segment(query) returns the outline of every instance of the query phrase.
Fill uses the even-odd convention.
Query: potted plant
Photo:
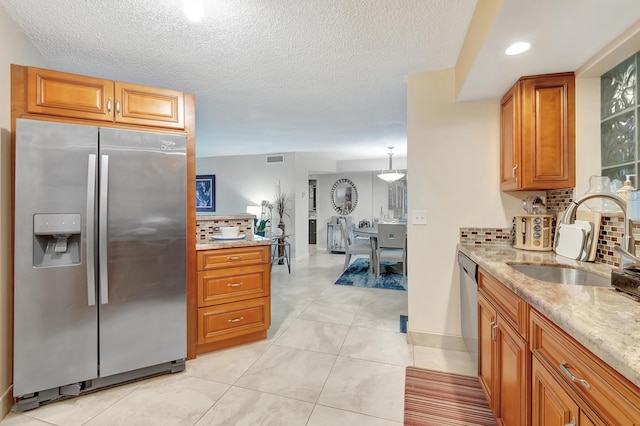
[[[288,210],[290,200],[288,196],[282,189],[280,182],[279,182],[276,188],[275,193],[275,198],[273,204],[275,209],[278,214],[279,218],[278,228],[282,230],[282,236],[285,236],[285,231],[284,216],[290,217]],[[279,256],[278,264],[284,264],[284,237],[280,237],[278,241],[278,258]]]
[[[256,234],[264,237],[265,233],[266,227],[269,221],[269,219],[263,219],[261,220],[260,220],[256,228]]]

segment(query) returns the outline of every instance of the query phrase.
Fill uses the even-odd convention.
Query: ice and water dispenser
[[[81,262],[80,256],[81,214],[34,214],[33,235],[34,240],[33,267],[44,267],[63,266],[77,264]]]

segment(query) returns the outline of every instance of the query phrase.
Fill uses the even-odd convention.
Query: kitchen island
[[[530,278],[512,268],[509,264],[560,265],[583,269],[608,278],[613,268],[609,265],[575,261],[547,252],[535,252],[516,250],[509,246],[479,246],[459,244],[458,249],[479,265],[479,346],[480,358],[479,377],[496,418],[505,418],[509,413],[504,400],[519,392],[521,413],[531,412],[531,424],[543,424],[541,419],[556,418],[560,424],[570,423],[574,416],[579,424],[613,424],[635,424],[639,421],[640,381],[640,302],[611,288],[551,283]],[[511,373],[518,375],[518,387],[504,381]],[[525,344],[518,349],[512,342]]]
[[[254,341],[266,338],[270,322],[270,305],[271,239],[251,235],[242,239],[228,240],[210,240],[196,244],[197,278],[197,312],[196,353],[199,354]]]

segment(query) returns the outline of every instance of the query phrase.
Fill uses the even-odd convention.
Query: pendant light
[[[204,14],[203,7],[203,0],[184,0],[184,13],[190,20],[195,21],[199,21],[203,18]]]
[[[377,177],[390,183],[398,180],[404,177],[405,174],[393,169],[392,166],[392,159],[393,153],[392,151],[394,147],[388,147],[389,151],[388,155],[389,155],[389,171],[382,171]]]

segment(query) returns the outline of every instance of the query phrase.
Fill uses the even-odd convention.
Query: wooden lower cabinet
[[[206,344],[261,331],[266,331],[269,326],[270,310],[269,297],[262,298],[245,300],[245,301],[229,303],[202,308],[198,309],[198,325],[199,329],[198,344]]]
[[[497,391],[496,395],[497,411],[497,417],[502,425],[528,425],[527,401],[529,396],[529,385],[528,376],[530,355],[527,344],[512,327],[502,320],[499,313],[496,333],[496,383]]]
[[[479,292],[478,297],[478,338],[479,342],[478,365],[478,378],[488,403],[493,412],[494,416],[497,416],[496,404],[494,402],[494,387],[496,348],[494,336],[497,316],[495,308],[489,302],[483,294]]]
[[[493,414],[501,425],[528,425],[528,398],[529,394],[528,373],[530,356],[526,341],[518,334],[494,305],[484,292],[479,292],[478,297],[479,333],[479,380]]]
[[[640,426],[640,389],[584,347],[550,320],[529,306],[506,286],[480,268],[478,276],[478,322],[479,356],[478,376],[482,389],[499,425],[566,426]]]
[[[532,425],[541,426],[564,426],[572,423],[577,424],[577,419],[579,419],[579,410],[578,406],[565,390],[561,387],[556,379],[552,377],[551,373],[533,356],[532,365]]]
[[[555,384],[547,380],[547,386],[556,389],[556,393],[560,394],[560,389],[567,393],[578,408],[577,412],[572,412],[572,418],[566,424],[572,424],[574,414],[578,425],[609,425],[636,426],[640,425],[640,389],[582,346],[548,319],[533,309],[531,315],[531,336],[529,344],[534,358],[540,366],[537,370],[546,369],[549,377],[555,379]],[[534,408],[540,405],[539,396],[534,390],[532,405]],[[534,423],[534,425],[552,425],[564,423]]]
[[[198,296],[197,323],[197,354],[203,353],[266,338],[270,322],[270,245],[237,247],[201,251],[197,252],[197,274]]]

